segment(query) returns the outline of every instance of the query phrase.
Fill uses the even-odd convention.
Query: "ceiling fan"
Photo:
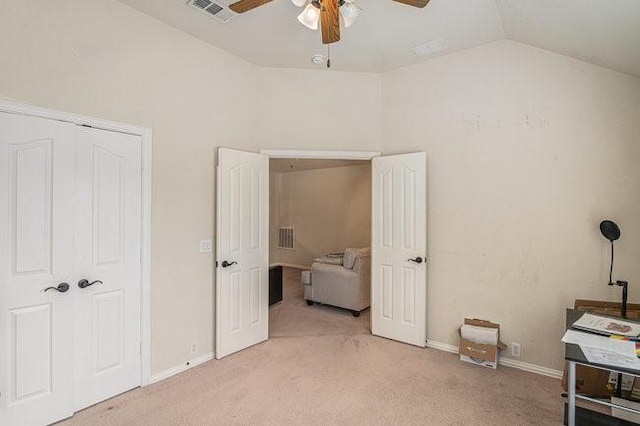
[[[334,43],[340,40],[340,18],[339,7],[353,3],[343,0],[311,0],[299,18],[300,22],[312,29],[316,29],[319,20],[322,33],[322,43],[327,44]],[[274,0],[240,0],[228,6],[232,11],[241,14],[270,2]],[[422,8],[426,6],[430,0],[392,0],[407,5]],[[307,0],[292,0],[298,6],[303,6]]]

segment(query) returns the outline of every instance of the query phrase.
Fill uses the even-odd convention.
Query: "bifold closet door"
[[[74,410],[73,390],[74,364],[73,328],[74,324],[74,204],[75,160],[74,141],[76,125],[55,121],[0,113],[0,425],[43,425],[70,416]]]

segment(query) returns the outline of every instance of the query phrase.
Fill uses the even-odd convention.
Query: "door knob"
[[[55,290],[59,292],[63,293],[69,290],[70,287],[68,283],[64,282],[61,282],[57,287],[53,287],[53,286],[45,288],[44,291],[45,292],[49,290]]]
[[[423,258],[421,257],[417,257],[413,259],[408,259],[408,261],[411,261],[415,263],[420,264],[423,262]]]
[[[85,288],[97,283],[102,285],[102,281],[98,280],[96,280],[92,282],[90,282],[86,279],[81,279],[78,283],[78,287],[81,288]]]
[[[237,264],[237,262],[235,261],[229,262],[225,260],[226,261],[223,261],[221,265],[222,265],[223,268],[226,268],[235,264]]]

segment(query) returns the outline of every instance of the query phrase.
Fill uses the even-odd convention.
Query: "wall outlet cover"
[[[202,239],[200,243],[200,252],[203,253],[207,253],[212,252],[212,239],[208,238],[210,239]]]
[[[513,342],[511,344],[511,355],[514,357],[518,357],[518,358],[522,356],[522,347],[521,343]]]

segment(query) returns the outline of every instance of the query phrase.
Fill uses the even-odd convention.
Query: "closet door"
[[[75,389],[76,411],[140,385],[141,381],[140,357],[141,195],[141,138],[137,136],[78,126],[76,187],[77,206],[75,220],[77,279],[74,283],[75,303],[75,360],[76,384]]]
[[[75,411],[141,385],[140,351],[141,199],[141,139],[136,136],[78,126],[58,121],[0,113],[0,425],[44,425],[69,417]]]
[[[73,239],[75,154],[74,149],[75,125],[57,121],[0,113],[0,425],[43,425],[70,416],[73,412],[73,324],[74,244]]]

